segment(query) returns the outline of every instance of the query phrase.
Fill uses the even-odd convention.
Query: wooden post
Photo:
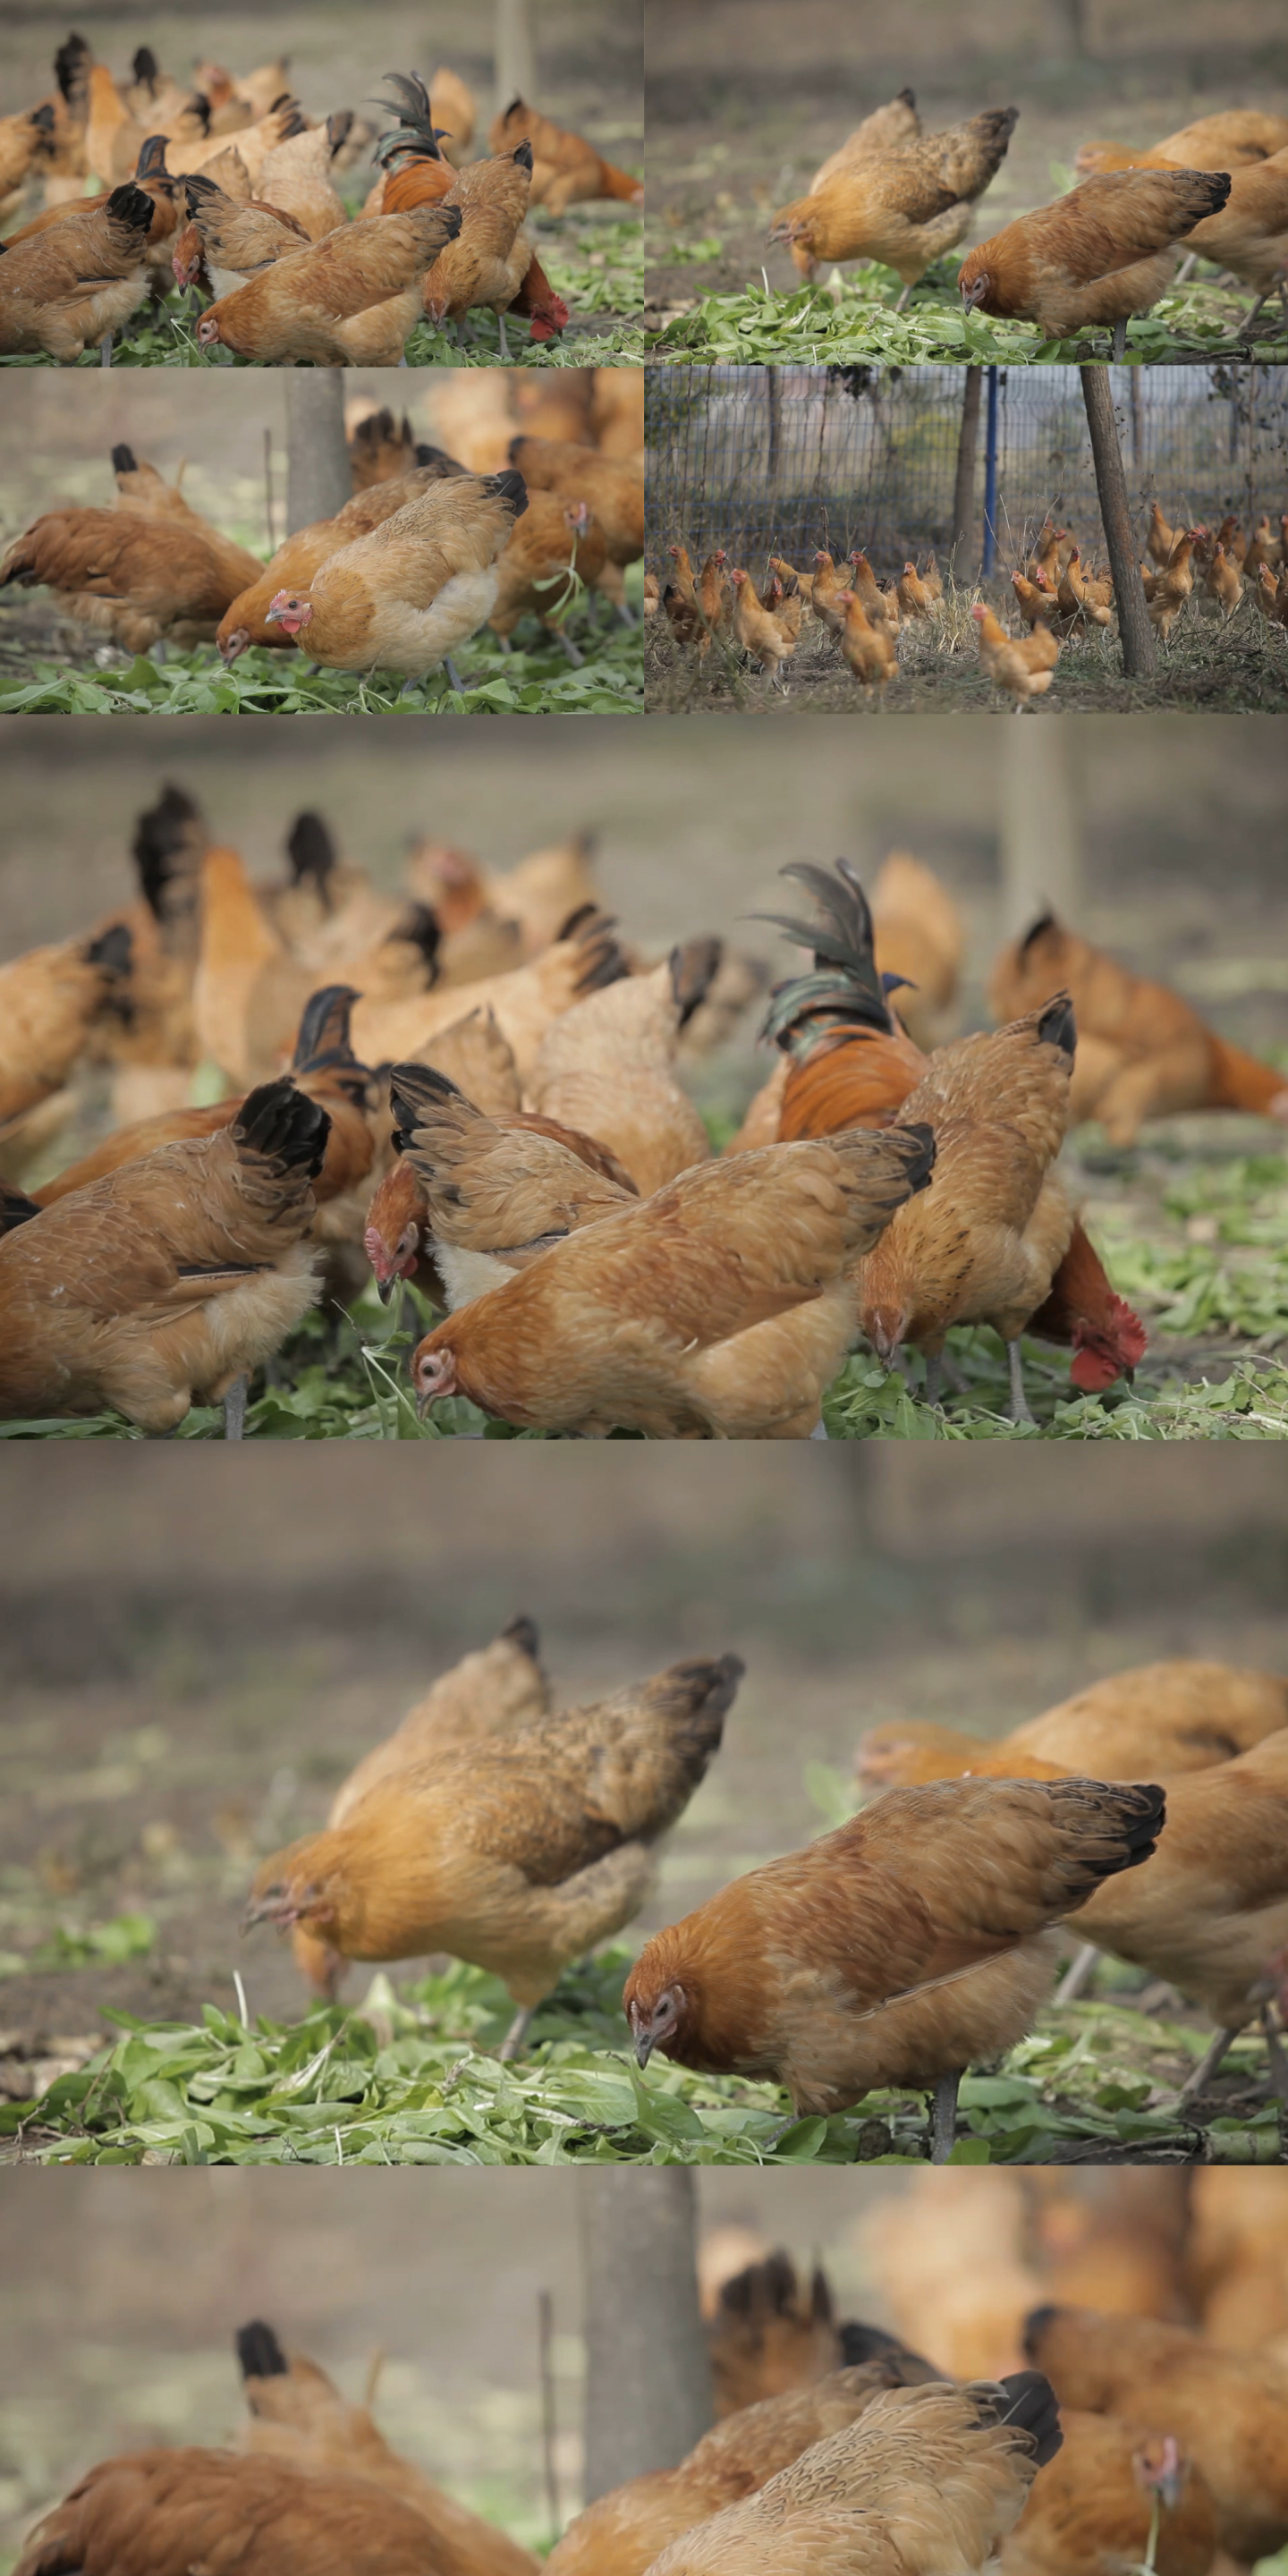
[[[1082,902],[1082,836],[1071,766],[1071,727],[1066,723],[1042,727],[1020,724],[1002,726],[1001,831],[1001,937],[1007,941],[1023,933],[1048,906],[1068,925],[1077,928]]]
[[[710,2427],[714,2417],[710,2365],[699,2309],[696,2272],[696,2184],[692,2169],[672,2166],[653,2168],[584,2168],[577,2190],[585,2288],[586,2395],[585,2490],[587,2502],[636,2475],[675,2466]]]
[[[285,381],[287,436],[287,533],[333,515],[353,496],[343,414],[344,369],[288,370]]]
[[[1134,545],[1126,483],[1108,370],[1103,364],[1084,364],[1079,369],[1093,453],[1099,502],[1117,608],[1124,670],[1129,677],[1151,674],[1156,666],[1155,642]]]
[[[495,104],[497,114],[503,113],[517,97],[530,106],[536,106],[537,75],[528,0],[496,0],[494,48]]]
[[[953,506],[953,528],[948,568],[954,581],[961,582],[969,578],[974,528],[974,488],[983,373],[980,366],[967,366],[965,373]]]

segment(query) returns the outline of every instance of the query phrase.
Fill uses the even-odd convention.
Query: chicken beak
[[[646,2068],[655,2045],[654,2036],[646,2030],[642,2030],[636,2034],[635,2051],[638,2066],[642,2070]]]
[[[432,1405],[436,1399],[436,1389],[425,1389],[416,1398],[416,1412],[418,1420],[425,1421]]]
[[[378,1295],[382,1304],[388,1305],[392,1297],[396,1283],[396,1276],[392,1274],[387,1278],[376,1281]]]

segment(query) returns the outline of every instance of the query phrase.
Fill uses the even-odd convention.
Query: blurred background
[[[436,0],[432,15],[405,0],[386,0],[377,20],[352,0],[275,0],[271,13],[244,0],[206,0],[198,7],[124,6],[121,0],[91,0],[68,15],[48,0],[8,0],[0,20],[0,114],[24,108],[49,88],[54,51],[74,25],[118,78],[125,77],[135,49],[146,44],[177,80],[187,80],[195,63],[212,59],[242,77],[269,56],[286,58],[292,89],[310,115],[321,118],[342,105],[364,113],[388,66],[428,75],[445,61],[473,88],[489,123],[497,104],[493,92],[494,7],[472,0]],[[642,51],[640,11],[611,0],[527,0],[542,105],[561,121],[595,124],[602,150],[642,135]]]
[[[264,718],[235,738],[221,719],[175,718],[162,728],[85,719],[10,718],[5,726],[6,790],[0,818],[0,961],[33,943],[76,933],[134,891],[129,847],[136,815],[172,777],[200,801],[213,830],[241,848],[254,875],[280,874],[283,836],[302,805],[321,811],[347,855],[395,885],[410,841],[427,834],[477,852],[495,869],[576,829],[598,833],[597,881],[628,936],[654,951],[679,938],[719,931],[785,973],[790,953],[776,931],[752,915],[786,908],[778,869],[791,858],[848,856],[869,881],[892,846],[906,847],[940,873],[966,918],[969,946],[957,1026],[981,1023],[988,968],[998,946],[1049,897],[1088,936],[1184,990],[1225,1035],[1259,1051],[1288,1044],[1288,899],[1282,863],[1282,818],[1288,781],[1286,729],[1251,718],[1093,717],[1043,730],[952,718],[920,723],[913,755],[899,729],[856,743],[849,727],[799,714],[785,735],[711,721],[554,718],[491,728],[485,760],[471,719],[405,717],[371,745],[369,729]],[[743,1104],[765,1063],[751,1051],[755,1017],[717,1067],[717,1103]]]
[[[1089,139],[1150,145],[1202,115],[1233,106],[1288,113],[1288,26],[1277,0],[1227,0],[1218,13],[1203,0],[925,0],[891,13],[879,0],[799,0],[786,12],[772,0],[646,0],[651,301],[664,302],[760,281],[762,261],[775,290],[797,283],[787,250],[765,245],[768,215],[806,189],[816,166],[871,109],[911,84],[927,132],[992,106],[1018,105],[1021,114],[999,174],[976,209],[963,249],[1071,185],[1075,153]]]
[[[156,2443],[221,2444],[244,2418],[232,2335],[253,2316],[273,2322],[284,2344],[323,2364],[351,2399],[362,2401],[373,2362],[379,2363],[375,2411],[385,2437],[455,2495],[544,2551],[551,2534],[542,2476],[538,2294],[553,2291],[554,2462],[561,2520],[580,2504],[584,2272],[574,2176],[520,2171],[268,2174],[243,2171],[12,2173],[0,2199],[8,2329],[0,2353],[0,2566],[7,2566],[27,2523],[97,2456]],[[801,2269],[823,2262],[841,2318],[858,2316],[931,2339],[936,2308],[923,2289],[920,2314],[889,2296],[889,2256],[915,2234],[945,2290],[953,2258],[958,2335],[970,2298],[979,2299],[978,2367],[992,2371],[1018,2358],[1004,2300],[1032,2305],[1044,2287],[1042,2184],[1005,2175],[860,2174],[824,2169],[808,2173],[670,2175],[668,2183],[696,2182],[700,2278],[731,2271],[772,2245],[789,2249]],[[1067,2255],[1081,2228],[1130,2219],[1137,2253],[1172,2244],[1184,2223],[1185,2177],[1162,2172],[1128,2177],[1060,2176],[1059,2235]],[[970,2356],[948,2346],[947,2325],[932,2357],[973,2376]],[[1012,2231],[1018,2259],[995,2286],[987,2275]],[[644,2176],[613,2177],[629,2214],[631,2190]]]
[[[159,2018],[192,2017],[208,1997],[231,2010],[238,1967],[253,2011],[293,2019],[302,2000],[289,1954],[267,1932],[239,1940],[239,1912],[256,1857],[322,1822],[334,1786],[450,1662],[523,1611],[537,1619],[558,1703],[573,1705],[691,1655],[738,1651],[748,1665],[720,1754],[663,1856],[661,1881],[632,1939],[699,1903],[731,1876],[823,1829],[811,1763],[847,1776],[866,1726],[913,1714],[997,1734],[1107,1673],[1177,1653],[1288,1671],[1288,1474],[1280,1450],[926,1450],[883,1442],[850,1451],[457,1444],[265,1449],[249,1478],[237,1453],[79,1447],[0,1453],[0,1505],[9,1533],[0,1574],[0,1615],[10,1679],[0,1770],[0,2012],[13,2033],[90,2034],[104,2005]],[[135,1957],[101,1930],[134,1913],[155,1928]]]

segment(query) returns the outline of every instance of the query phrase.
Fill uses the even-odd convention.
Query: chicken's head
[[[204,349],[221,344],[221,334],[219,317],[213,305],[201,315],[197,327],[197,335],[198,345]]]
[[[1130,1379],[1148,1344],[1144,1326],[1124,1299],[1111,1291],[1105,1323],[1096,1328],[1080,1317],[1074,1324],[1073,1337],[1075,1354],[1070,1371],[1072,1383],[1083,1393],[1102,1392],[1121,1375]]]
[[[248,648],[251,640],[250,631],[247,627],[239,627],[229,631],[227,635],[221,634],[218,639],[218,648],[225,663],[230,664],[237,659],[244,650]]]
[[[655,1994],[631,1996],[628,2003],[628,2017],[638,2065],[644,2069],[655,2047],[663,2047],[678,2034],[687,2009],[687,1999],[684,1988],[677,1983],[671,1983]]]
[[[242,1920],[243,1933],[265,1922],[284,1932],[299,1923],[306,1922],[316,1930],[326,1930],[332,1919],[333,1910],[325,1886],[314,1879],[294,1852],[280,1852],[264,1863],[257,1875]],[[302,1855],[303,1845],[295,1848]]]
[[[988,270],[980,269],[968,276],[964,270],[959,278],[959,284],[963,313],[968,314],[984,303],[991,292],[992,280]]]
[[[447,1346],[434,1347],[431,1337],[419,1345],[413,1355],[411,1371],[418,1416],[423,1419],[434,1401],[457,1392],[456,1362],[454,1352]]]
[[[309,624],[312,614],[312,604],[305,593],[282,590],[275,595],[265,613],[265,621],[279,623],[287,635],[294,638]]]
[[[409,1218],[394,1242],[388,1242],[381,1228],[376,1223],[368,1223],[363,1236],[364,1249],[371,1266],[382,1302],[387,1303],[398,1280],[412,1275],[417,1267],[421,1248],[421,1228],[414,1218]]]

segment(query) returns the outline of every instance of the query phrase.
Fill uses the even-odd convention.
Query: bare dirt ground
[[[834,0],[799,0],[788,14],[762,0],[710,0],[698,11],[682,0],[647,0],[647,65],[650,242],[647,287],[649,306],[671,312],[704,295],[761,285],[762,267],[773,290],[789,291],[799,283],[787,251],[764,240],[773,211],[806,191],[815,169],[862,117],[909,83],[928,132],[995,105],[1018,104],[1021,114],[1001,170],[976,210],[960,254],[1021,213],[1049,201],[1071,183],[1076,149],[1087,139],[1150,143],[1219,108],[1250,106],[1288,114],[1288,53],[1279,16],[1254,0],[1217,29],[1210,15],[1189,8],[1185,27],[1155,0],[1089,9],[1091,58],[1075,61],[1054,51],[1056,13],[1025,10],[1009,0],[972,0],[968,10],[940,0],[900,17],[894,45],[889,15],[869,0],[842,7]]]

